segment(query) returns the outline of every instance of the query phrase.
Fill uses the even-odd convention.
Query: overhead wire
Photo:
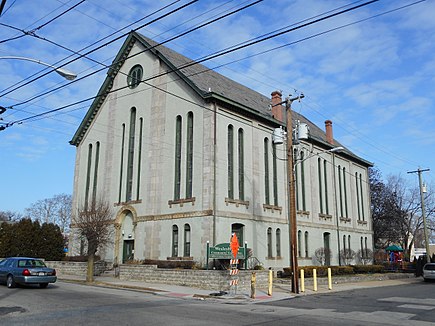
[[[406,6],[400,7],[402,8],[397,8],[393,10],[388,11],[381,14],[372,16],[372,17],[354,22],[350,24],[343,25],[337,28],[332,29],[328,31],[326,31],[329,32],[333,31],[339,28],[343,28],[348,26],[354,24],[370,19],[386,14],[403,8],[423,1],[417,1],[414,3]],[[325,32],[324,32],[313,35],[308,38],[313,38],[313,37],[321,35],[325,33],[327,32]],[[287,44],[283,46],[287,46],[291,44]],[[274,49],[272,49],[267,50],[270,51]],[[255,55],[258,55],[262,53],[259,53]],[[293,44],[294,44],[294,42],[290,43]],[[300,42],[301,40],[297,41]],[[264,53],[264,52],[265,51],[261,52]],[[239,61],[238,59],[237,61]],[[215,69],[214,67],[213,69]]]
[[[42,37],[35,35],[30,35],[32,36],[48,42],[59,47],[78,55],[80,55],[80,53],[57,43]],[[208,12],[216,9],[223,6],[224,5],[233,1],[234,0],[231,0],[214,8],[200,14],[195,17],[184,22],[183,23],[171,28],[170,30],[175,29],[177,27],[201,16],[202,16]],[[104,68],[97,71],[94,71],[94,74],[106,68],[109,68],[110,66],[102,63],[87,56],[84,56],[85,58],[98,64],[103,66]],[[124,27],[120,30],[123,30],[136,23],[139,21],[143,20],[143,18],[142,18],[134,23],[130,24],[126,27]],[[89,74],[85,76],[82,76],[80,80],[81,80],[88,77],[92,75],[93,74]],[[52,89],[47,93],[57,91],[59,89]],[[37,95],[37,97],[42,96],[47,94],[45,93]],[[181,0],[177,0],[170,4],[171,5]],[[60,88],[64,87],[69,85],[70,84],[60,87]],[[109,35],[110,36],[116,33],[116,32]],[[245,3],[249,2],[250,1],[245,1]],[[106,39],[107,37],[103,38]],[[170,5],[166,6],[167,7]],[[76,82],[78,81],[77,79]],[[32,98],[33,99],[36,97]]]
[[[313,24],[318,22],[362,7],[378,1],[380,0],[372,0],[361,4],[326,16],[307,23],[268,35],[259,39],[252,39],[247,43],[242,44],[240,43],[230,48],[225,48],[224,50],[215,52],[208,56],[204,56],[196,60],[191,61],[191,62],[180,66],[163,73],[155,75],[151,77],[141,81],[143,83],[155,78],[157,78],[169,73],[189,67],[227,54],[264,41]],[[202,24],[169,39],[145,50],[145,51],[149,51],[149,50],[178,38],[207,25],[221,18],[217,18],[209,22]],[[128,85],[114,90],[111,90],[107,93],[110,93],[127,88]],[[134,57],[144,52],[142,51],[125,58],[128,59]],[[13,105],[15,106],[24,104],[34,99],[33,98],[26,101]],[[53,90],[57,90],[66,86],[64,85]],[[247,6],[255,4],[261,1],[257,1]],[[15,122],[21,122],[24,120],[22,119]],[[238,9],[241,10],[248,6]],[[93,98],[95,98],[102,95],[98,95]],[[228,14],[221,17],[226,17]],[[82,77],[85,78],[89,75]],[[82,101],[78,102],[82,104]],[[76,80],[71,83],[78,81]],[[24,119],[28,120],[29,118]]]
[[[216,22],[229,16],[239,12],[256,4],[264,0],[258,0],[249,4],[225,14],[221,16],[194,27],[163,42],[159,43],[156,45],[122,59],[122,60],[126,60],[137,56],[143,53],[151,50],[159,46],[181,37],[206,26]],[[81,77],[74,80],[67,84],[62,85],[49,91],[43,93],[33,97],[25,101],[13,105],[14,107],[25,104],[41,96],[46,95],[53,92],[77,82],[81,80],[97,73],[107,68],[104,67],[93,72]],[[177,69],[172,69],[174,70],[161,74],[163,75],[167,74],[176,70]],[[117,89],[112,91],[120,90],[129,87],[127,86]],[[114,66],[119,62],[113,62],[110,66]],[[0,96],[1,97],[10,93],[10,91]],[[193,61],[189,66],[196,64]],[[150,78],[146,80],[149,80],[157,77],[156,76]],[[88,54],[81,54],[81,57]],[[91,98],[90,99],[98,97],[98,95]],[[184,66],[180,69],[185,68]]]
[[[0,98],[31,83],[51,73],[54,69],[45,68],[40,72],[48,71],[39,76],[34,78],[19,86],[15,87],[17,83],[11,86],[6,89],[1,91],[2,92],[8,91],[8,92],[0,94]],[[145,23],[135,29],[140,29],[166,17],[187,7],[198,1],[199,0],[193,0],[188,3],[181,6],[146,23]],[[92,50],[80,55],[80,56],[63,64],[56,68],[60,68],[75,61],[112,43],[128,35],[128,33],[125,33],[112,40],[103,44]],[[163,7],[144,17],[137,21],[141,21],[152,16],[157,13],[171,6],[175,3],[180,2],[177,0]],[[81,52],[90,47],[97,44],[106,39],[118,33],[116,30],[115,32],[85,47],[77,52]],[[70,56],[55,63],[52,65],[56,65],[70,58],[74,55],[70,55]],[[136,22],[121,29],[123,30],[136,23]],[[39,74],[38,73],[31,76],[31,78]],[[11,90],[9,89],[14,88]]]
[[[31,35],[35,34],[35,32],[41,29],[69,12],[78,6],[86,0],[82,0],[73,6],[62,12],[48,21],[29,31],[26,31],[22,29],[17,28],[8,24],[0,23],[0,25],[6,27],[19,31],[24,34],[19,36],[0,41],[0,44],[3,43],[23,37],[27,35]]]

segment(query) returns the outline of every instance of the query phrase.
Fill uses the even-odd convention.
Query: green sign
[[[230,243],[222,243],[220,244],[219,244],[214,247],[209,247],[209,249],[208,258],[213,259],[230,259],[234,258],[230,247]],[[239,247],[237,257],[235,258],[240,259],[245,259],[245,248],[243,247]]]

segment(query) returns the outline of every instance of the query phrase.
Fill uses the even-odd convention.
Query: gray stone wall
[[[169,269],[159,268],[155,265],[141,265],[121,264],[115,271],[121,280],[130,281],[142,281],[148,283],[155,283],[185,286],[215,291],[230,291],[230,280],[236,278],[229,275],[229,270],[201,270],[179,269]],[[256,274],[256,288],[259,289],[267,290],[268,286],[268,271],[240,270],[237,276],[239,281],[238,286],[238,290],[250,291],[251,285],[251,276],[254,271]],[[46,265],[52,268],[55,268],[59,277],[63,275],[72,275],[86,277],[87,269],[87,262],[81,262],[51,261],[45,261]],[[104,273],[105,270],[109,269],[109,264],[103,261],[96,262],[94,275],[98,276]]]
[[[63,274],[72,275],[82,276],[86,276],[87,272],[87,262],[79,262],[57,261],[45,261],[46,265],[51,268],[55,268],[58,276],[62,276]],[[95,263],[94,270],[94,275],[97,276],[101,275],[107,268],[107,263],[104,261],[99,261]]]
[[[179,285],[217,291],[228,291],[230,288],[230,283],[231,278],[228,270],[194,270],[166,269],[158,268],[154,265],[120,265],[119,270],[119,276],[121,280],[137,280],[149,283],[157,283]],[[239,280],[238,289],[246,291],[250,290],[252,270],[240,270],[237,276]],[[268,271],[255,271],[256,275],[256,289],[267,289],[268,285]]]

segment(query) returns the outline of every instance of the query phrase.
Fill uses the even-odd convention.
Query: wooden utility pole
[[[289,225],[290,247],[291,282],[292,290],[293,293],[299,293],[299,280],[297,254],[297,231],[296,208],[295,176],[294,173],[293,146],[293,135],[292,112],[291,105],[293,101],[302,99],[305,96],[302,94],[299,96],[291,98],[289,95],[284,102],[286,106],[286,110],[287,118],[286,116],[287,136],[287,163],[288,185],[288,219]]]

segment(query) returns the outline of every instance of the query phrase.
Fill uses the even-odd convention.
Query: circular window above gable
[[[137,87],[140,83],[142,79],[143,74],[143,70],[141,66],[142,65],[136,65],[132,67],[129,73],[127,78],[127,82],[128,86],[132,89]]]

